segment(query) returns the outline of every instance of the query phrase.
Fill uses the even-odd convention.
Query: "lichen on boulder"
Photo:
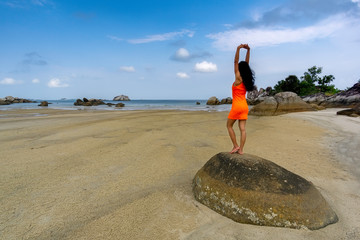
[[[196,199],[213,210],[237,222],[260,225],[282,227],[297,228],[318,229],[338,221],[338,217],[312,183],[268,160],[250,154],[238,155],[240,154],[219,153],[211,158],[197,173],[193,180],[193,192]]]

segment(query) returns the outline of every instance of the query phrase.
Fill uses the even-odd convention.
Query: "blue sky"
[[[292,73],[300,78],[307,69],[315,65],[323,68],[323,74],[331,74],[335,76],[334,84],[341,89],[351,86],[360,79],[360,0],[285,0],[267,1],[263,0],[247,1],[232,0],[224,1],[207,0],[155,1],[109,0],[105,1],[77,0],[0,0],[0,97],[11,96],[38,99],[80,98],[84,97],[112,99],[116,95],[124,94],[133,99],[206,99],[212,96],[223,97],[231,96],[231,85],[234,79],[233,72],[233,61],[236,45],[247,42],[251,48],[250,64],[256,75],[256,85],[263,88],[274,85]],[[245,52],[240,52],[242,58]]]

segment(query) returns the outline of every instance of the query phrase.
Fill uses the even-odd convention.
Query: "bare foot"
[[[242,151],[239,147],[239,150],[237,152],[241,155],[243,155],[244,154],[243,149]]]
[[[238,152],[240,148],[241,147],[234,147],[230,153],[232,154]]]

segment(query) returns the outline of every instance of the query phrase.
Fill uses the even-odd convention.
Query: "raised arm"
[[[234,66],[235,80],[242,82],[241,81],[240,73],[238,68],[240,49],[243,48],[244,45],[242,44],[237,47],[235,56],[234,61]]]
[[[250,53],[250,46],[249,48],[248,44],[244,44],[244,48],[248,50],[247,51],[245,60],[249,65]]]

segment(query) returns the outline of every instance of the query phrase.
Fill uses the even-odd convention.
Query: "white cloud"
[[[112,35],[108,35],[107,37],[112,40],[118,41],[122,41],[123,39],[120,38]]]
[[[36,84],[41,82],[40,81],[40,80],[36,78],[32,80],[32,83]]]
[[[175,53],[175,57],[179,59],[186,59],[190,57],[190,54],[188,50],[184,48],[181,48]]]
[[[216,72],[217,70],[217,65],[211,62],[204,61],[200,63],[196,63],[195,66],[195,71],[200,72]]]
[[[183,79],[188,78],[189,78],[189,75],[186,73],[182,72],[178,72],[176,75],[180,78],[185,78]]]
[[[338,15],[320,22],[314,25],[295,29],[289,28],[258,28],[252,29],[244,28],[207,35],[207,37],[214,40],[214,46],[219,49],[224,50],[233,50],[239,43],[248,43],[252,47],[257,47],[277,45],[287,43],[305,42],[321,38],[326,38],[332,36],[335,32],[340,30],[352,21],[352,20],[343,15]]]
[[[122,66],[121,68],[120,66],[120,71],[127,72],[135,72],[135,68],[132,66]]]
[[[129,43],[136,44],[146,43],[158,41],[164,41],[173,39],[177,37],[187,36],[191,38],[194,36],[195,33],[196,32],[185,29],[179,32],[172,32],[161,34],[145,36],[147,37],[140,39],[134,39],[128,40]]]
[[[61,88],[68,87],[69,85],[65,83],[63,83],[60,79],[56,78],[51,79],[48,83],[48,87],[53,88]]]
[[[22,82],[18,81],[17,81],[12,78],[4,78],[4,79],[0,81],[0,84],[5,85],[12,85],[17,84]]]
[[[360,7],[360,0],[350,0],[354,3],[357,3],[358,7]]]

